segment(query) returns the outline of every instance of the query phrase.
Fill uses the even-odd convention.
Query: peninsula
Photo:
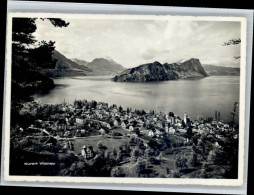
[[[117,75],[113,78],[112,77],[112,81],[121,82],[141,82],[160,81],[171,80],[184,79],[203,78],[208,76],[208,75],[205,71],[200,62],[199,59],[190,58],[192,59],[186,61],[182,63],[178,63],[168,64],[169,63],[161,64],[161,63],[157,61],[153,63],[144,64],[134,68],[128,69]]]

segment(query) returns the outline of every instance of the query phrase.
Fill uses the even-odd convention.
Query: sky
[[[37,29],[34,35],[37,40],[55,41],[56,50],[71,59],[76,58],[90,62],[96,58],[108,58],[112,59],[126,68],[131,68],[143,64],[158,61],[161,63],[168,63],[181,62],[193,58],[198,58],[202,64],[210,64],[219,66],[236,67],[240,67],[240,60],[235,59],[234,56],[240,56],[240,44],[227,46],[222,46],[223,43],[233,39],[241,37],[241,29],[240,22],[222,21],[203,21],[163,20],[134,20],[112,19],[74,19],[62,18],[66,21],[70,23],[68,27],[64,28],[56,28],[48,21],[37,20]]]

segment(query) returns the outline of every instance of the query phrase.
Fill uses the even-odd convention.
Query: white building
[[[170,127],[168,131],[169,134],[175,134],[176,130],[172,127]]]
[[[80,124],[84,124],[84,119],[78,118],[76,118],[76,123]]]
[[[179,129],[177,130],[181,133],[186,133],[186,130],[184,129]]]
[[[106,134],[106,131],[105,130],[101,128],[99,131],[102,135]]]
[[[168,122],[172,125],[176,124],[175,123],[175,118],[171,116],[169,116],[167,120],[167,122]]]
[[[130,125],[129,128],[130,131],[133,131],[134,130],[133,126]]]
[[[123,129],[126,129],[126,125],[124,121],[123,123],[122,121],[121,126]]]
[[[166,124],[165,128],[165,132],[168,133],[169,133],[169,128],[167,124]]]
[[[93,158],[93,149],[90,145],[90,147],[86,147],[85,144],[82,148],[81,152],[82,156],[84,156],[85,159],[88,159]]]
[[[154,133],[151,129],[150,131],[149,129],[148,136],[153,137],[154,137],[155,134]]]
[[[119,125],[117,120],[113,120],[115,121],[113,123],[116,128],[118,125]]]

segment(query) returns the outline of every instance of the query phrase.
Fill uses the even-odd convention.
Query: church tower
[[[188,115],[185,109],[184,118],[184,122],[187,126],[187,121]]]

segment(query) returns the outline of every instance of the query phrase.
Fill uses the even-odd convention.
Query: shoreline
[[[166,81],[143,83],[136,83],[113,82],[108,79],[105,80],[105,88],[111,83],[115,84],[112,87],[113,92],[109,89],[105,90],[102,88],[94,89],[99,83],[105,79],[105,77],[95,76],[81,76],[83,77],[73,78],[69,77],[61,78],[62,80],[56,83],[56,87],[48,93],[38,94],[33,95],[35,101],[44,104],[58,104],[64,102],[64,97],[58,95],[59,92],[64,95],[66,94],[66,101],[72,103],[76,99],[82,100],[84,97],[90,101],[94,100],[104,102],[111,104],[117,104],[123,106],[124,108],[131,107],[138,109],[143,109],[146,111],[153,110],[165,112],[172,111],[180,115],[186,110],[190,113],[190,115],[194,120],[198,115],[209,116],[214,116],[214,111],[222,109],[217,100],[220,96],[223,97],[220,93],[215,91],[215,95],[207,95],[203,96],[203,95],[196,97],[196,95],[192,98],[201,98],[201,103],[203,98],[208,101],[207,106],[205,104],[204,110],[201,105],[194,109],[195,104],[198,106],[199,102],[195,101],[191,107],[192,101],[186,99],[186,102],[180,99],[180,107],[176,107],[176,104],[179,104],[177,98],[181,97],[181,93],[177,92],[175,97],[174,93],[170,94],[166,93],[170,97],[174,98],[168,102],[163,103],[158,101],[165,92],[157,90],[156,86],[165,88],[169,87],[170,89],[177,87],[179,82],[181,89],[185,82],[190,83],[192,87],[197,84],[191,82],[196,82],[196,80],[176,80],[178,82]],[[229,114],[232,110],[230,108],[231,104],[227,103],[223,108],[225,111],[222,110],[222,117],[224,121],[230,122],[231,118]],[[226,80],[226,84],[229,82],[232,86],[232,88],[236,88],[234,84],[239,85],[239,83],[233,83],[235,79],[240,78],[237,76],[222,76],[225,78],[233,78],[232,82]],[[208,78],[214,78],[210,85],[214,87],[217,83],[216,79],[217,76],[207,77]],[[145,96],[153,101],[157,104],[145,104],[140,101],[147,102]],[[144,93],[139,94],[137,90],[143,86],[147,88]],[[69,95],[68,93],[79,93],[77,89],[80,89],[80,93],[84,94],[83,98],[80,94]],[[154,93],[161,93],[161,95],[151,94],[153,96],[149,96],[151,90],[155,90]],[[84,80],[85,84],[87,79],[89,81],[87,86],[83,87],[82,84]],[[130,93],[131,88],[136,86],[136,84],[139,85]],[[120,90],[119,93],[113,93],[115,90]],[[87,93],[81,92],[87,88]],[[72,85],[72,78],[75,82]],[[217,77],[223,79],[221,75]],[[210,103],[213,99],[214,103]],[[187,107],[183,107],[185,103]],[[236,98],[234,101],[239,101]],[[174,104],[170,103],[172,100]],[[76,88],[72,88],[73,85]],[[135,95],[137,91],[137,97]],[[51,95],[47,97],[49,93]],[[233,108],[233,100],[232,102],[232,106]],[[207,111],[211,109],[211,112]],[[107,76],[106,78],[111,78]],[[103,92],[99,94],[98,92]],[[105,99],[103,96],[105,94]],[[177,86],[173,85],[177,84]],[[58,98],[62,97],[62,99]]]
[[[124,108],[122,109],[132,108],[134,110],[144,110],[146,112],[150,112],[152,110],[157,113],[161,113],[166,114],[163,110],[168,107],[158,107],[155,109],[136,108],[126,106],[118,105],[116,105]],[[62,102],[63,103],[43,103],[38,100],[39,99],[34,99],[33,101],[41,105],[63,105],[65,101],[66,101],[67,104],[73,105],[73,103],[70,103],[70,102],[65,100],[65,97]],[[199,116],[201,116],[205,118],[214,118],[211,116],[215,114],[214,113],[209,116],[206,116],[199,114],[198,113],[197,117],[194,117],[193,118],[193,120],[197,120],[195,118],[197,118]],[[221,122],[228,123],[232,122],[229,120],[221,120]],[[109,104],[108,102],[99,101],[98,100],[98,103]],[[91,99],[86,101],[95,101],[97,102],[96,100]],[[87,99],[80,99],[76,101],[82,101]],[[238,118],[235,118],[236,122],[239,122]],[[47,95],[47,93],[43,93],[45,94],[40,94],[43,95]],[[176,115],[176,116],[180,116],[177,112]],[[189,113],[187,113],[191,116],[193,114]],[[111,106],[117,104],[110,104]],[[64,87],[68,85],[63,86],[62,84],[63,88]],[[77,100],[75,98],[75,100],[73,102]],[[167,111],[170,112],[172,111]],[[170,110],[169,108],[168,110]]]

